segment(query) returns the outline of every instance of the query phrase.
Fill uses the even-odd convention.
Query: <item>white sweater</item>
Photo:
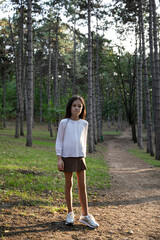
[[[59,125],[56,142],[56,154],[61,156],[64,157],[86,157],[86,151],[87,137],[88,127],[88,123],[86,120],[80,119],[76,121],[66,118],[61,120]]]

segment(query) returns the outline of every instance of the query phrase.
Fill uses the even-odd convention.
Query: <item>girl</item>
[[[68,212],[65,224],[68,225],[74,225],[74,216],[72,204],[72,192],[73,176],[73,172],[76,172],[77,176],[79,195],[80,200],[82,209],[82,214],[79,220],[82,223],[92,228],[95,228],[99,226],[92,215],[88,213],[88,204],[86,188],[86,178],[85,174],[86,166],[85,162],[86,152],[87,135],[88,129],[88,123],[85,119],[86,111],[84,99],[77,95],[71,98],[68,103],[66,109],[66,114],[65,119],[61,120],[59,125],[57,137],[56,142],[56,152],[58,160],[57,164],[59,171],[64,171],[65,177],[65,195]]]

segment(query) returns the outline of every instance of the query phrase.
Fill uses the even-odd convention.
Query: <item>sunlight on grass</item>
[[[155,158],[151,156],[147,153],[146,154],[145,150],[135,149],[136,148],[128,150],[129,152],[133,154],[133,155],[138,157],[142,159],[143,161],[147,162],[152,165],[156,167],[160,167],[160,162],[159,160],[155,160]]]

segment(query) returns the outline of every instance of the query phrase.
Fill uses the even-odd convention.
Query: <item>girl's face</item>
[[[79,119],[79,115],[81,114],[83,107],[83,105],[81,101],[80,100],[77,100],[73,101],[71,108],[71,118],[75,119]]]

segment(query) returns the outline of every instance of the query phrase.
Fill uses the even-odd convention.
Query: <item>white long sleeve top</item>
[[[56,142],[56,154],[61,156],[64,157],[86,157],[87,134],[88,132],[88,123],[86,120],[80,119],[76,121],[68,118],[66,118],[61,120],[59,125]]]

